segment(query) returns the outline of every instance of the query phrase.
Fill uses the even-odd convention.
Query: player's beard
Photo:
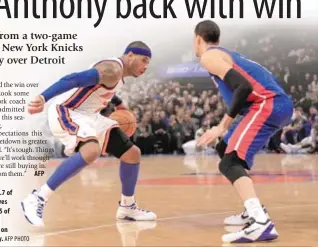
[[[138,66],[135,64],[133,64],[131,71],[132,69],[132,75],[136,78],[140,76],[141,76],[141,75],[138,70]]]
[[[136,78],[140,76],[137,72],[137,70],[138,69],[134,68],[132,69],[132,73],[130,74],[134,75],[132,76]]]
[[[129,66],[129,70],[128,68],[129,75],[134,77],[136,78],[138,77],[137,72],[137,66],[134,60],[134,59],[130,61]]]
[[[128,74],[127,72],[127,76],[137,77],[139,76],[136,76],[135,70],[132,65],[128,67],[130,68],[127,69]]]

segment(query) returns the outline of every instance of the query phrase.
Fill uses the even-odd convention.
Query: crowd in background
[[[226,109],[221,97],[208,77],[206,84],[212,85],[209,90],[196,90],[196,86],[189,78],[189,83],[180,83],[176,81],[161,81],[151,76],[143,80],[137,80],[129,85],[122,94],[133,111],[138,121],[138,128],[132,140],[140,147],[143,154],[170,153],[184,153],[182,145],[196,138],[196,132],[202,134],[202,128],[206,129],[218,124]],[[309,33],[305,31],[301,33],[297,32],[297,39],[291,41],[292,34],[287,35],[278,31],[265,36],[263,31],[255,31],[241,39],[237,40],[230,48],[243,54],[264,66],[273,73],[285,91],[293,99],[295,110],[291,124],[276,134],[264,149],[277,152],[292,152],[281,144],[296,145],[306,138],[311,137],[309,152],[317,152],[316,143],[318,141],[317,128],[318,116],[317,110],[318,104],[318,43],[308,37]]]
[[[133,90],[132,97],[128,102],[137,119],[138,125],[137,130],[132,140],[140,147],[143,154],[164,153],[164,154],[173,153],[183,153],[183,144],[194,139],[196,131],[204,124],[209,126],[213,126],[218,124],[226,109],[220,95],[213,90],[198,92],[194,89],[194,85],[189,83],[183,86],[180,83],[172,81],[165,83],[153,80],[150,84],[149,88],[145,87],[145,84],[132,84],[136,91]]]
[[[160,80],[156,75],[149,73],[142,78],[134,79],[125,85],[119,96],[123,98],[135,115],[138,123],[136,133],[131,139],[141,150],[142,154],[184,154],[184,145],[198,138],[209,128],[218,124],[226,111],[226,108],[219,93],[210,79],[206,80],[207,90],[198,88],[194,80],[190,78],[187,82],[172,80]],[[274,74],[286,92],[293,99],[295,110],[291,124],[277,133],[263,149],[267,151],[293,153],[299,152],[312,153],[317,151],[318,131],[318,46],[317,37],[313,37],[311,32],[299,30],[275,30],[254,30],[244,34],[244,38],[240,38],[225,42],[228,48],[237,51],[264,66]],[[184,54],[179,57],[189,57]],[[184,52],[189,54],[189,50]]]
[[[144,83],[139,86],[135,85],[136,91],[132,93],[134,99],[130,99],[130,108],[136,117],[138,124],[137,130],[132,139],[141,150],[143,154],[156,154],[160,153],[167,154],[177,153],[180,154],[184,153],[183,144],[198,138],[202,133],[202,128],[206,130],[218,124],[226,111],[226,108],[220,95],[214,90],[206,90],[199,92],[193,89],[193,84],[180,85],[180,83],[172,81],[165,83],[161,83],[154,80],[146,90]],[[281,143],[297,144],[310,135],[311,130],[318,121],[318,113],[317,109],[318,105],[318,90],[315,91],[316,99],[308,98],[308,91],[298,97],[300,98],[296,101],[294,97],[295,110],[291,124],[276,134],[270,141],[266,149],[277,152],[284,151],[281,147]],[[136,97],[139,93],[146,95],[140,98]],[[293,97],[291,91],[289,96]],[[313,146],[313,153],[316,146]],[[311,85],[315,84],[314,80]]]

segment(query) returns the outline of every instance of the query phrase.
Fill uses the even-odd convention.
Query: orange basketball
[[[128,110],[115,110],[109,117],[109,118],[114,120],[117,121],[121,129],[125,132],[128,137],[130,137],[135,133],[137,126],[137,121],[133,113]]]

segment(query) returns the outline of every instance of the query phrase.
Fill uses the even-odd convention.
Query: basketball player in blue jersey
[[[273,223],[270,219],[265,208],[261,204],[256,195],[252,181],[246,171],[252,169],[254,156],[261,148],[265,146],[270,137],[283,127],[289,123],[293,112],[293,105],[291,100],[279,85],[275,78],[267,69],[239,54],[219,46],[220,36],[220,27],[212,21],[202,21],[195,27],[195,41],[194,48],[202,66],[209,72],[228,108],[227,112],[219,124],[206,132],[198,141],[197,146],[207,145],[219,137],[224,136],[223,140],[219,142],[216,148],[221,158],[219,165],[219,170],[232,184],[244,203],[245,210],[242,214],[226,218],[224,223],[234,225],[247,224],[241,231],[223,235],[222,239],[224,243],[242,243],[272,240],[277,238],[278,234]],[[233,124],[233,119],[238,115],[243,115],[240,120]]]
[[[101,115],[100,111],[111,101],[117,108],[125,108],[121,99],[114,94],[124,83],[123,78],[129,76],[140,77],[146,70],[151,58],[151,49],[140,40],[129,44],[121,58],[111,58],[97,62],[89,69],[85,71],[71,74],[64,77],[44,91],[41,95],[35,97],[28,106],[29,114],[35,114],[43,111],[45,103],[52,99],[48,112],[49,127],[54,135],[65,147],[65,154],[70,157],[63,161],[43,186],[37,190],[35,190],[21,203],[26,219],[35,226],[43,226],[43,209],[49,198],[63,183],[77,174],[84,168],[99,158],[101,154],[109,153],[120,159],[120,177],[122,185],[122,193],[116,218],[138,221],[151,221],[156,220],[156,216],[153,212],[144,210],[137,206],[134,198],[135,188],[139,172],[139,166],[141,154],[139,148],[135,146],[119,127],[117,122]]]

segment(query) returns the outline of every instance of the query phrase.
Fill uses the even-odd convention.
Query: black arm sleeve
[[[111,103],[117,107],[118,106],[122,104],[124,102],[116,95],[114,95],[111,100]]]
[[[242,110],[246,103],[249,95],[253,90],[252,86],[248,80],[238,72],[234,69],[230,69],[224,78],[224,82],[227,84],[234,90],[232,103],[228,111],[228,115],[233,118]]]

